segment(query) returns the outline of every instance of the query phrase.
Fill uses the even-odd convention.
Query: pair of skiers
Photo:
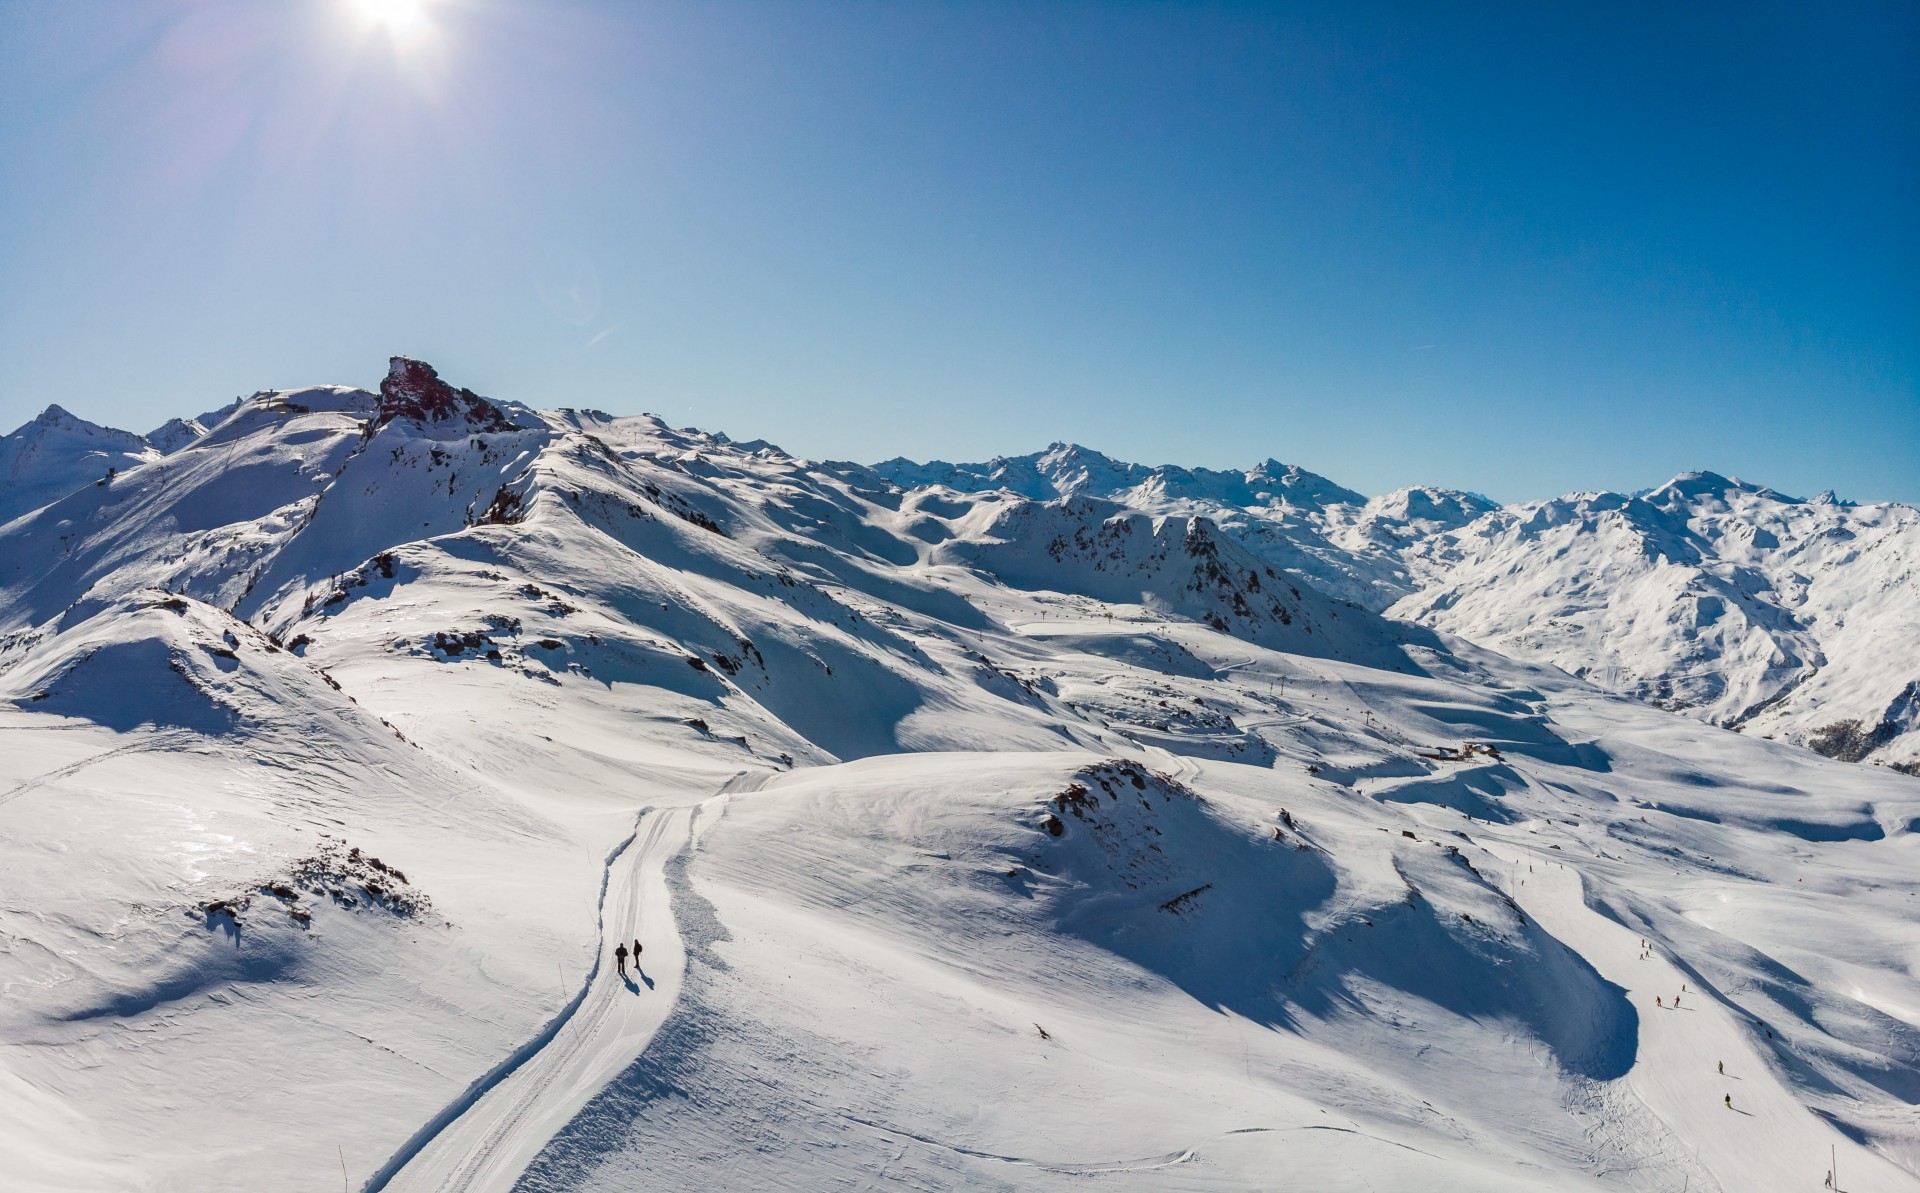
[[[629,953],[626,944],[623,942],[616,946],[615,955],[619,974],[624,978],[626,971],[626,964]],[[638,959],[642,949],[641,942],[637,938],[633,941],[632,954],[636,968],[638,967]]]

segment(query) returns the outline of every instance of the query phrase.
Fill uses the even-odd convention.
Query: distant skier
[[[637,937],[633,942],[632,954],[637,969],[639,962],[639,957],[643,947]]]
[[[1665,1007],[1660,996],[1656,996],[1656,1007]]]
[[[627,950],[625,943],[621,943],[616,948],[615,953],[618,972],[620,976],[624,978],[626,970]]]
[[[1718,1070],[1719,1074],[1724,1075],[1724,1062],[1718,1062]]]
[[[1727,1109],[1731,1109],[1731,1098],[1730,1094],[1724,1095],[1724,1103]]]

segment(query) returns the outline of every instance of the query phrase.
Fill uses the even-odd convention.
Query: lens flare
[[[423,32],[428,27],[427,0],[353,0],[355,5],[369,22],[382,28],[396,40],[409,39]]]

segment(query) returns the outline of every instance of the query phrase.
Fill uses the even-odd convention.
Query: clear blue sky
[[[1712,468],[1789,491],[1920,502],[1920,7],[1911,3],[1249,4],[427,0],[414,26],[382,24],[359,0],[8,0],[0,6],[0,425],[16,426],[49,402],[137,431],[257,389],[335,380],[373,386],[393,352],[425,357],[457,384],[537,405],[644,411],[816,457],[978,459],[1069,439],[1142,462],[1241,466],[1272,455],[1373,493],[1416,482],[1476,489],[1505,500],[1653,484],[1684,468]]]

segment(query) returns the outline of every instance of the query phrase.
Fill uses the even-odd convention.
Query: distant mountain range
[[[1206,517],[1247,548],[1325,592],[1387,615],[1444,630],[1516,657],[1552,664],[1602,686],[1726,727],[1801,744],[1844,760],[1877,762],[1920,774],[1920,593],[1920,509],[1896,503],[1855,505],[1827,493],[1806,501],[1709,472],[1688,473],[1640,494],[1585,493],[1503,507],[1479,494],[1415,486],[1370,499],[1305,470],[1270,460],[1243,472],[1132,465],[1076,445],[1054,444],[1041,452],[975,464],[890,460],[872,467],[875,474],[904,488],[943,487],[976,492],[1002,489],[1038,500],[1092,496],[1146,512]]]

